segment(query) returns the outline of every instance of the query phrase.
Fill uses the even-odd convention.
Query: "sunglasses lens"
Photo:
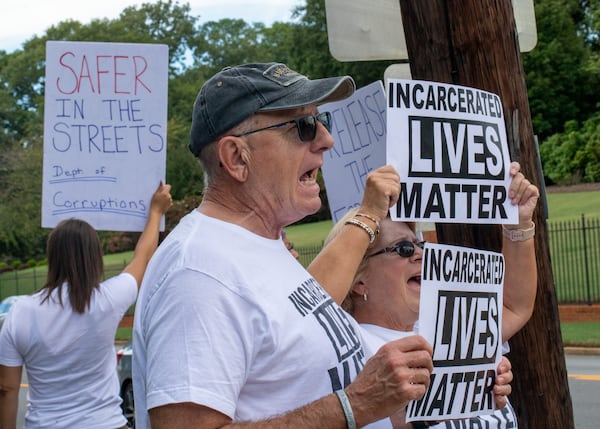
[[[324,125],[328,132],[331,132],[331,116],[329,112],[324,112],[312,117],[312,115],[303,117],[296,120],[296,125],[298,130],[299,136],[301,141],[308,142],[314,140],[316,136],[317,130],[317,121]]]
[[[298,129],[299,136],[301,141],[308,142],[313,140],[316,136],[316,131],[317,125],[315,116],[306,116],[296,120],[296,125]]]
[[[327,131],[331,133],[331,117],[330,112],[324,112],[317,115],[317,120],[322,123],[327,130]]]
[[[412,256],[414,253],[415,248],[413,243],[408,241],[404,241],[402,242],[401,242],[396,245],[396,249],[399,256],[407,258]]]

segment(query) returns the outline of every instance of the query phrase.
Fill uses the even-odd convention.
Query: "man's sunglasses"
[[[296,127],[300,140],[304,142],[310,142],[315,139],[317,132],[317,122],[320,122],[326,128],[328,132],[331,132],[331,116],[330,112],[323,112],[316,115],[309,115],[288,121],[279,123],[233,136],[236,137],[240,137],[263,131],[282,127],[293,123]]]
[[[402,241],[397,243],[391,247],[385,248],[370,255],[367,257],[371,257],[385,253],[390,253],[394,252],[401,257],[408,258],[413,256],[415,252],[415,245],[422,249],[424,248],[426,241],[421,241],[414,243],[410,241]]]

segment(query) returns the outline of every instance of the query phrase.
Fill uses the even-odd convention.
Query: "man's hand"
[[[415,335],[387,343],[380,348],[377,353],[370,358],[364,368],[353,382],[345,389],[351,403],[359,428],[367,423],[387,417],[404,408],[410,400],[418,400],[423,396],[429,387],[431,371],[433,370],[432,356],[433,350],[430,344],[421,336]]]

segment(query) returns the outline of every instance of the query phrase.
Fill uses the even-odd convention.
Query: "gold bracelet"
[[[526,229],[510,229],[503,225],[502,229],[503,235],[511,241],[516,242],[526,241],[533,238],[535,234],[535,224],[532,220],[531,227]]]
[[[359,212],[355,214],[355,217],[363,217],[372,221],[375,225],[375,230],[374,232],[376,237],[378,237],[380,232],[380,226],[379,221],[369,214]]]
[[[368,234],[369,238],[369,244],[372,244],[375,240],[376,237],[374,232],[373,229],[363,222],[355,218],[351,218],[344,222],[345,225],[349,224],[357,226],[361,228]]]

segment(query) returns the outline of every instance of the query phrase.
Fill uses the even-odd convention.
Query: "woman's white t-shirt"
[[[25,429],[54,428],[116,429],[127,424],[120,408],[119,386],[116,370],[116,355],[114,347],[114,340],[117,327],[126,310],[134,303],[137,295],[137,280],[126,272],[102,282],[92,295],[90,309],[83,314],[76,313],[71,309],[66,284],[62,288],[62,306],[58,299],[58,289],[54,290],[49,300],[42,303],[43,295],[39,292],[14,303],[0,332],[0,364],[7,366],[25,366],[29,382],[28,405],[25,420]]]

